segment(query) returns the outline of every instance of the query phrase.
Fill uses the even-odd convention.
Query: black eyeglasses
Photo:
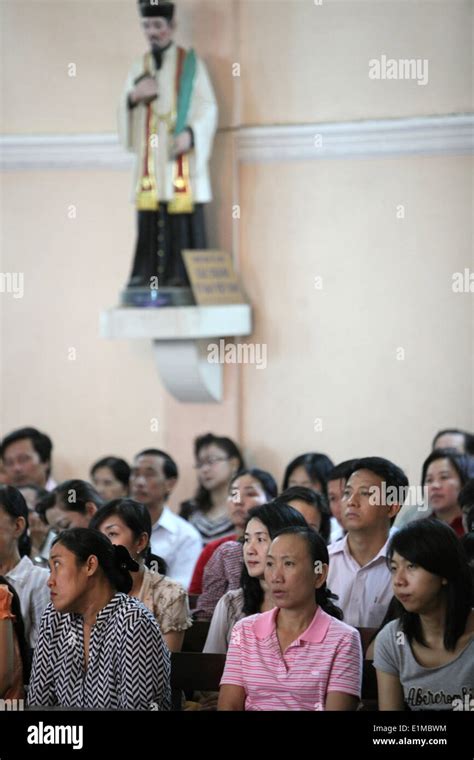
[[[229,457],[209,457],[208,459],[200,461],[194,465],[194,469],[195,469],[199,470],[208,465],[208,466],[212,466],[218,462],[223,461],[225,461],[229,459]]]

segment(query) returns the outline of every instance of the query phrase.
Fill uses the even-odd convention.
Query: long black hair
[[[428,572],[447,580],[444,592],[446,596],[446,610],[444,626],[444,645],[447,650],[453,651],[459,638],[464,632],[471,609],[472,595],[472,580],[467,559],[459,540],[451,527],[441,521],[431,517],[413,521],[393,535],[388,548],[387,559],[389,567],[395,552],[406,560],[423,568]],[[428,646],[424,637],[420,617],[417,613],[408,612],[399,601],[399,614],[402,628],[409,641],[415,640],[424,646]]]
[[[31,651],[26,639],[23,617],[21,611],[20,599],[14,587],[2,576],[0,576],[0,585],[6,585],[12,594],[11,611],[15,618],[13,624],[13,628],[18,644],[22,663],[23,675],[23,683],[29,683],[31,667]]]
[[[194,442],[194,454],[197,461],[200,452],[203,448],[214,445],[224,451],[229,459],[234,458],[238,459],[237,470],[241,470],[245,468],[245,463],[239,448],[230,438],[223,436],[217,436],[211,433],[207,433],[196,438]],[[188,519],[196,511],[208,512],[212,506],[211,496],[210,491],[200,484],[193,499],[182,502],[180,506],[180,513],[183,518]]]
[[[0,486],[0,507],[2,507],[8,516],[14,519],[21,517],[25,520],[25,527],[18,540],[18,550],[21,557],[30,555],[31,547],[31,541],[29,535],[28,512],[28,507],[24,498],[20,491],[16,488],[12,486]]]
[[[112,587],[118,591],[128,594],[132,587],[133,583],[130,571],[138,572],[139,565],[131,558],[126,548],[120,545],[114,546],[107,537],[98,531],[90,528],[71,528],[61,532],[52,543],[52,547],[59,543],[75,555],[78,565],[84,564],[91,555],[96,556],[100,567]]]
[[[289,505],[274,501],[267,504],[251,508],[247,515],[244,532],[244,544],[245,542],[245,532],[251,519],[258,519],[266,527],[271,539],[280,530],[289,526],[307,526],[305,519],[299,512]],[[259,612],[264,598],[264,594],[259,579],[250,576],[244,563],[241,575],[240,584],[242,588],[244,600],[243,605],[243,611],[245,615],[251,615]]]
[[[317,562],[329,565],[329,557],[326,545],[321,535],[317,533],[306,525],[306,527],[292,526],[282,529],[275,534],[274,538],[285,535],[295,535],[300,537],[306,544],[313,568]],[[317,604],[328,614],[340,620],[343,620],[343,613],[341,609],[334,604],[332,600],[339,598],[330,591],[325,582],[324,584],[315,590],[315,599]]]

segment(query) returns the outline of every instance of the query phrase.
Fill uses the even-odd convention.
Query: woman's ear
[[[26,525],[26,521],[24,517],[20,516],[15,518],[15,536],[18,540],[23,533],[25,529]]]
[[[86,513],[89,518],[92,518],[93,516],[97,511],[97,506],[92,501],[88,501],[85,503]]]
[[[137,552],[138,554],[142,554],[147,547],[149,542],[149,535],[145,532],[143,532],[139,538],[137,542]]]
[[[98,558],[94,555],[90,555],[86,561],[86,569],[87,575],[91,577],[96,573],[99,566]]]
[[[315,588],[317,589],[323,586],[326,581],[329,567],[328,564],[320,562],[319,560],[314,562],[314,576]]]

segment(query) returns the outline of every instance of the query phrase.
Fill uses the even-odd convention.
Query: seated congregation
[[[0,448],[0,700],[25,699],[29,706],[94,709],[259,711],[460,710],[474,698],[473,531],[474,525],[474,437],[460,430],[438,432],[420,471],[424,500],[408,503],[409,482],[402,469],[382,456],[351,459],[335,465],[325,454],[309,453],[295,457],[284,470],[281,493],[272,474],[257,467],[247,467],[238,446],[229,438],[206,434],[195,440],[197,486],[196,495],[181,504],[179,515],[168,504],[180,473],[172,456],[158,449],[142,449],[130,465],[118,456],[103,457],[91,466],[91,482],[75,479],[56,484],[52,478],[52,441],[35,428],[22,428],[5,437]]]

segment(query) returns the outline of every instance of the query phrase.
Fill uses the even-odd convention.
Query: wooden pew
[[[378,699],[376,673],[372,660],[364,659],[369,645],[378,629],[374,628],[357,628],[360,636],[364,658],[363,664],[362,695],[361,693],[362,711],[377,711]]]
[[[182,649],[183,652],[191,652],[198,653],[202,652],[207,636],[210,624],[210,621],[204,621],[194,620],[191,628],[188,628],[185,632]]]
[[[174,652],[171,656],[171,676],[172,710],[181,710],[183,692],[204,691],[218,692],[226,658],[225,654],[208,654],[192,652]]]

